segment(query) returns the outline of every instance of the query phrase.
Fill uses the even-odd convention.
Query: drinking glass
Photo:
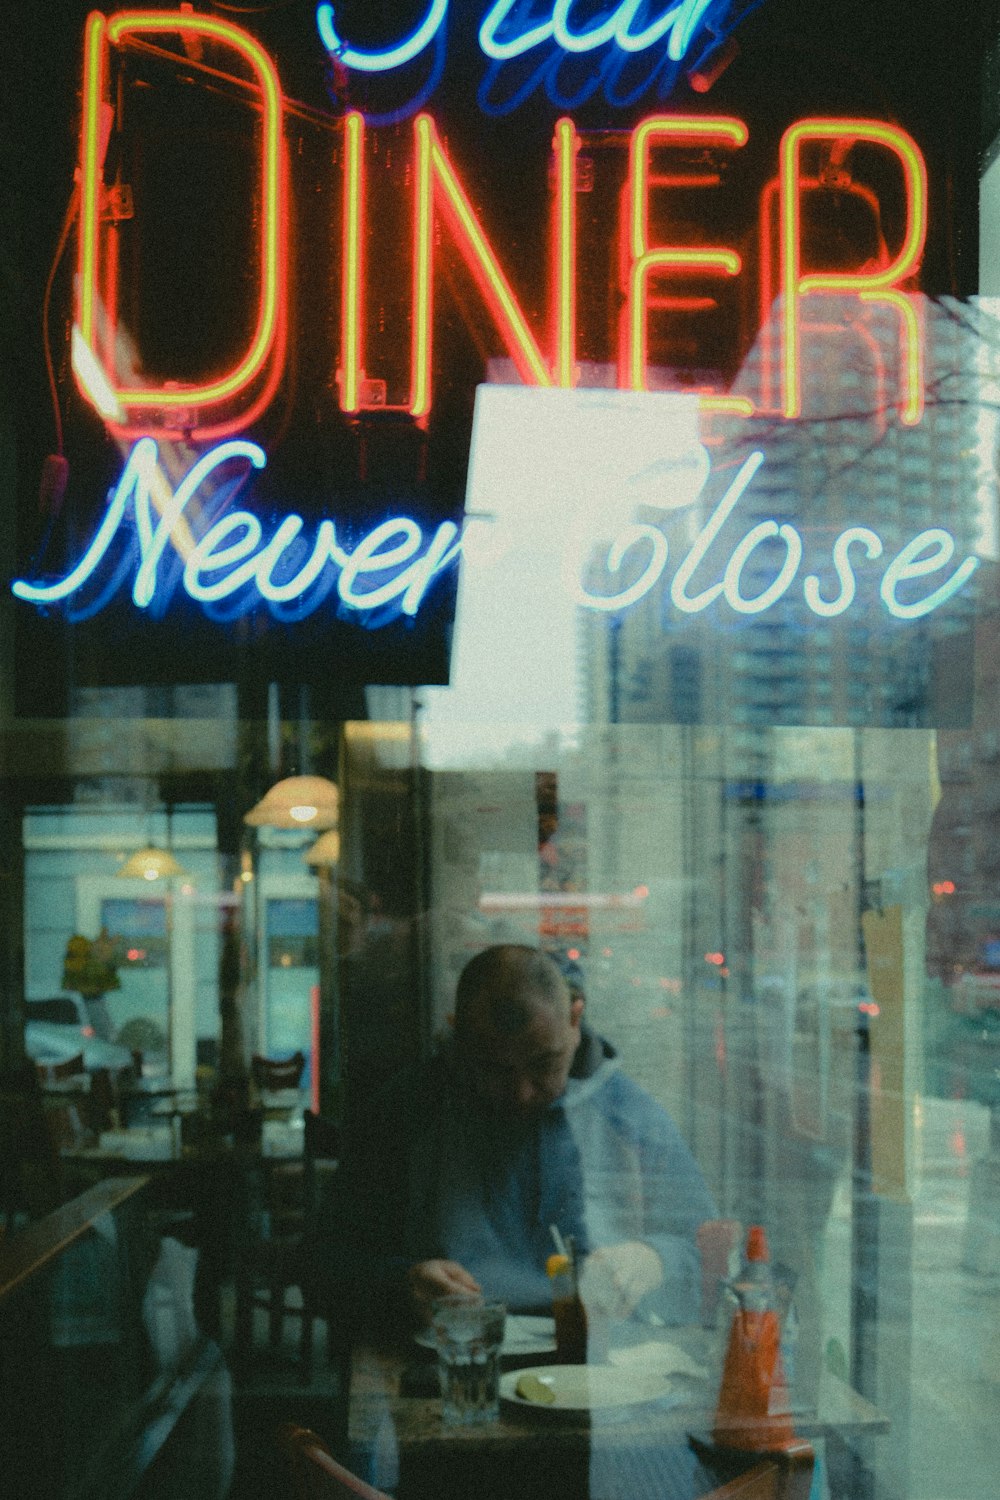
[[[442,1400],[442,1421],[448,1425],[468,1425],[495,1419],[499,1413],[499,1356],[504,1334],[506,1310],[503,1304],[476,1298],[453,1296],[440,1299],[433,1304],[431,1325],[437,1350]]]

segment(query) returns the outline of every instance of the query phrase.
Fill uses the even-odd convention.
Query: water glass
[[[440,1299],[433,1305],[431,1325],[437,1350],[442,1400],[442,1420],[447,1425],[468,1425],[496,1419],[499,1413],[499,1356],[504,1334],[506,1310],[503,1304],[475,1298],[455,1296]]]

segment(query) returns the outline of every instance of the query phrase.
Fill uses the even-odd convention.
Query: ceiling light
[[[267,826],[286,829],[302,828],[315,830],[332,828],[338,823],[339,795],[337,786],[325,778],[314,776],[295,776],[278,781],[244,817],[244,822],[251,826]]]
[[[165,878],[173,878],[187,874],[170,851],[151,845],[133,853],[116,873],[121,878],[140,878],[150,882]]]
[[[340,835],[336,829],[330,829],[320,835],[305,853],[303,857],[306,863],[312,866],[334,866],[339,863],[340,855]]]

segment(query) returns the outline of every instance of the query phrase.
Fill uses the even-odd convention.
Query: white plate
[[[501,1357],[520,1355],[539,1355],[553,1352],[555,1348],[555,1332],[554,1321],[551,1317],[529,1315],[509,1314],[506,1319],[504,1339],[501,1349]],[[423,1347],[432,1349],[436,1347],[432,1333],[428,1330],[422,1330],[415,1335],[416,1342]]]
[[[500,1381],[500,1398],[515,1408],[544,1416],[555,1416],[577,1413],[613,1411],[676,1396],[669,1378],[660,1371],[645,1369],[623,1370],[612,1366],[560,1365],[545,1365],[504,1373]],[[555,1400],[551,1403],[532,1401],[517,1394],[516,1385],[523,1375],[532,1375],[554,1392]]]

